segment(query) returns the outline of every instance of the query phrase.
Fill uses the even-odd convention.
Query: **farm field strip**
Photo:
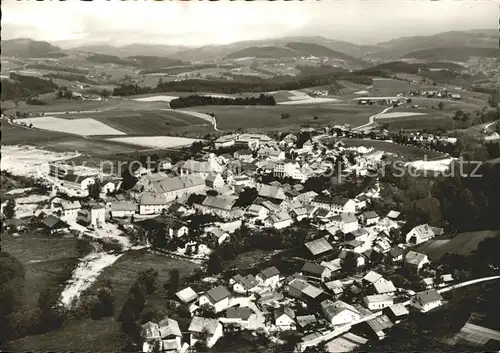
[[[117,142],[154,149],[173,148],[191,145],[193,142],[200,141],[199,139],[185,138],[181,137],[165,136],[149,136],[145,137],[134,137],[112,138],[107,140]]]
[[[133,99],[136,101],[145,102],[159,102],[157,101],[163,102],[167,102],[167,103],[173,100],[179,98],[176,96],[171,96],[162,95],[158,96],[153,96],[149,97],[137,98]]]
[[[385,113],[379,116],[378,115],[378,119],[386,119],[397,118],[414,116],[418,116],[427,115],[426,113],[412,112],[392,112],[388,113]]]
[[[91,118],[75,119],[70,120],[44,116],[45,117],[30,118],[16,119],[17,122],[24,123],[28,125],[33,124],[34,127],[41,129],[47,130],[67,133],[85,136],[94,135],[125,135],[124,132],[114,129],[105,124]]]

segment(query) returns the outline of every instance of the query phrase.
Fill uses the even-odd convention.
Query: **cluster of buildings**
[[[395,235],[404,223],[398,211],[382,214],[370,205],[377,190],[365,191],[352,198],[306,189],[305,182],[329,168],[328,164],[341,157],[348,173],[354,171],[360,174],[382,156],[371,153],[357,153],[350,162],[341,143],[329,149],[313,138],[298,146],[298,135],[289,134],[280,141],[275,141],[266,136],[253,134],[235,134],[219,138],[216,142],[224,148],[235,147],[233,154],[207,154],[204,158],[181,161],[175,164],[168,160],[160,161],[155,171],[143,168],[136,171],[137,184],[129,191],[117,193],[119,181],[98,182],[102,186],[100,201],[90,201],[86,198],[67,199],[58,197],[50,201],[51,214],[39,214],[41,221],[51,234],[67,229],[67,223],[75,222],[89,229],[97,229],[116,218],[130,219],[130,223],[154,222],[156,228],[163,227],[168,240],[186,238],[193,230],[186,216],[196,213],[213,215],[221,221],[204,227],[202,236],[186,246],[203,245],[213,248],[232,240],[231,231],[225,225],[244,221],[251,228],[285,229],[305,219],[315,235],[308,238],[303,247],[303,262],[299,270],[291,273],[273,266],[260,270],[240,272],[227,280],[217,279],[210,290],[199,292],[188,286],[176,294],[179,303],[186,306],[191,314],[188,339],[181,333],[177,321],[167,317],[159,322],[149,322],[143,325],[144,351],[181,352],[200,341],[211,347],[229,330],[257,330],[271,336],[276,332],[294,330],[303,334],[296,348],[300,350],[326,342],[332,348],[349,344],[358,346],[370,339],[382,339],[389,328],[404,319],[410,310],[427,312],[441,305],[442,298],[433,277],[422,278],[421,292],[413,293],[406,288],[397,288],[390,278],[377,271],[377,257],[387,263],[415,274],[424,273],[430,262],[427,256],[411,249],[412,245],[420,244],[442,234],[443,230],[425,224],[415,227],[402,237]],[[99,176],[88,175],[84,177],[58,166],[51,168],[49,177],[57,187],[69,188],[82,193],[99,180]],[[243,204],[240,199],[243,193],[253,195]],[[359,275],[346,276],[348,265]],[[449,275],[438,283],[448,283],[453,280]],[[270,177],[275,181],[263,183],[262,176]],[[205,316],[207,307],[214,315]]]

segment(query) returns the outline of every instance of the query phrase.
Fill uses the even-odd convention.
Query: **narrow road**
[[[385,109],[381,112],[376,114],[369,117],[369,122],[363,125],[357,127],[352,130],[359,131],[369,127],[374,124],[375,119],[381,115],[385,114],[385,113],[391,109],[392,109],[392,106]]]

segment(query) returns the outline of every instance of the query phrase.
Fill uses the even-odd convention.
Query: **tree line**
[[[370,76],[374,73],[370,72],[357,71],[359,72],[335,72],[325,75],[324,73],[304,74],[295,77],[287,76],[278,76],[268,79],[264,79],[256,77],[248,77],[241,79],[231,81],[223,80],[203,80],[191,79],[179,81],[167,82],[159,82],[156,88],[138,86],[137,84],[129,84],[116,87],[113,92],[113,96],[127,96],[141,94],[168,92],[198,92],[221,93],[232,94],[246,92],[265,92],[283,90],[292,90],[315,86],[329,85],[339,80],[346,80],[357,83],[364,84],[370,84],[373,82]]]
[[[211,105],[243,105],[247,106],[254,105],[268,105],[273,106],[277,104],[273,96],[261,94],[257,97],[241,97],[233,98],[193,95],[186,97],[180,97],[171,101],[169,106],[174,109],[181,108],[196,106]]]
[[[37,96],[41,94],[53,92],[58,87],[53,81],[32,76],[25,76],[14,73],[10,73],[10,80],[2,80],[2,87],[0,95],[0,99],[3,101],[8,100],[20,100],[29,97]]]

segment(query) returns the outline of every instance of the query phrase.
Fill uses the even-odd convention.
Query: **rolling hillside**
[[[370,56],[388,59],[395,59],[404,57],[408,54],[420,50],[432,48],[459,48],[463,47],[472,48],[494,48],[498,49],[498,30],[473,30],[469,31],[453,31],[440,33],[428,36],[402,37],[385,42],[377,43],[379,49],[371,52]],[[432,60],[447,60],[440,58],[435,58]]]
[[[274,59],[308,56],[324,57],[340,59],[343,60],[360,65],[364,64],[363,61],[354,57],[331,49],[314,43],[291,42],[286,44],[283,46],[254,46],[245,48],[232,53],[225,57],[227,58],[225,59],[250,57],[265,58],[276,58]]]
[[[50,57],[56,54],[61,52],[61,48],[44,41],[37,41],[29,39],[24,38],[20,38],[20,39],[2,40],[2,56],[15,56],[25,58]]]
[[[457,47],[444,47],[424,49],[407,53],[403,58],[411,58],[427,60],[439,60],[462,61],[467,61],[471,57],[500,57],[500,49],[496,48],[488,48],[470,47],[461,46]]]
[[[351,43],[344,41],[335,40],[319,36],[292,36],[286,37],[261,40],[245,41],[233,43],[225,45],[212,45],[196,48],[192,48],[175,53],[170,57],[177,58],[182,60],[195,61],[203,59],[210,60],[221,59],[235,52],[251,47],[274,46],[284,47],[288,43],[310,43],[325,47],[332,50],[358,58],[362,57],[366,52],[378,49],[376,46],[364,46]]]
[[[100,44],[94,45],[87,45],[75,47],[72,47],[71,50],[76,51],[90,52],[121,57],[142,56],[154,56],[163,57],[168,56],[181,50],[185,50],[185,47],[178,46],[160,45],[138,44],[133,44],[119,47],[110,45]]]

